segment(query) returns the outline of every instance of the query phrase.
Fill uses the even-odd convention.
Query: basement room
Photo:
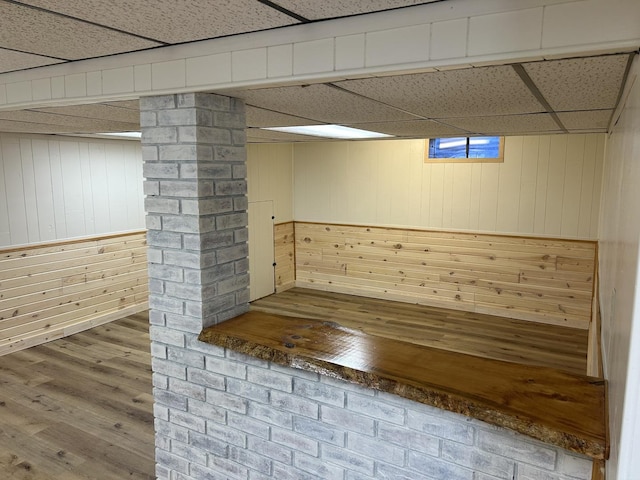
[[[640,4],[633,0],[385,0],[370,2],[259,0],[173,2],[0,0],[0,321],[0,477],[10,479],[321,480],[640,480],[638,396],[640,392],[640,217],[640,84]]]

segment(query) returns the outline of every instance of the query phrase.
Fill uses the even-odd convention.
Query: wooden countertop
[[[601,379],[565,372],[550,368],[519,364],[461,354],[367,334],[345,328],[335,323],[252,311],[203,330],[199,337],[201,341],[235,350],[261,359],[342,379],[401,396],[422,403],[461,414],[516,431],[547,443],[598,459],[609,457],[606,418],[606,382]]]

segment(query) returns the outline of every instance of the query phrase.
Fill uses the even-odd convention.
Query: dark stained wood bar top
[[[516,431],[549,444],[598,459],[608,458],[607,430],[605,417],[606,385],[604,380],[545,367],[513,363],[452,352],[368,334],[346,328],[332,322],[269,314],[257,311],[251,311],[235,318],[203,330],[199,337],[201,341],[223,347],[278,364],[320,373],[398,395],[418,402],[461,414]]]

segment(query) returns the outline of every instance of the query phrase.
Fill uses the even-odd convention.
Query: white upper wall
[[[640,45],[640,3],[636,0],[450,0],[391,11],[290,27],[127,54],[39,68],[0,75],[0,110],[137,98],[146,95],[200,91],[333,80],[383,74],[506,63],[524,59],[531,60],[634,50]]]
[[[140,143],[134,141],[100,140],[34,135],[0,134],[0,247],[35,243],[141,229],[145,227],[143,202],[142,161]]]
[[[504,163],[452,163],[424,164],[425,140],[389,140],[358,142],[320,142],[294,144],[294,217],[296,221],[309,221],[503,233],[583,239],[597,239],[598,217],[605,137],[602,133],[583,135],[520,136],[506,137]]]
[[[248,202],[273,201],[275,224],[293,221],[293,144],[279,144],[247,144],[247,170]]]
[[[636,58],[629,77],[628,86],[632,86],[621,115],[607,143],[601,212],[601,225],[599,259],[603,359],[605,375],[609,382],[609,421],[611,444],[611,458],[607,465],[607,480],[624,480],[638,478],[640,469],[640,412],[638,405],[640,394],[640,155],[640,61]]]

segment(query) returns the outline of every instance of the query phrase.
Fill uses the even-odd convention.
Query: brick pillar
[[[244,105],[240,100],[209,94],[182,94],[142,98],[140,102],[145,184],[147,223],[148,232],[151,323],[199,334],[202,328],[233,317],[248,310],[248,290],[246,165]]]
[[[201,445],[211,405],[204,402],[207,387],[219,388],[219,377],[214,378],[205,368],[205,356],[225,355],[220,349],[199,343],[196,338],[202,328],[231,318],[248,310],[249,293],[247,230],[246,164],[244,103],[239,100],[211,94],[194,93],[141,98],[140,103],[145,184],[150,296],[150,328],[154,392],[157,473],[158,479],[189,478],[191,457],[199,458],[212,452]]]

